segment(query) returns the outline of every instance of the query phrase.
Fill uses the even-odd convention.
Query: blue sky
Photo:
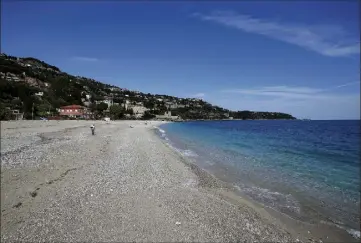
[[[71,74],[89,77],[125,88],[146,92],[172,95],[180,97],[200,97],[214,104],[236,110],[277,111],[290,113],[300,118],[325,119],[360,119],[360,60],[359,1],[345,1],[295,2],[287,1],[223,2],[219,1],[205,2],[190,1],[176,2],[74,1],[6,1],[2,2],[1,41],[1,51],[11,55],[37,57]]]

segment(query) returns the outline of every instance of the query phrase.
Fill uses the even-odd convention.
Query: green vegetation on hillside
[[[112,85],[102,83],[93,79],[71,75],[63,72],[58,68],[42,61],[31,57],[21,58],[1,54],[0,59],[0,119],[3,120],[11,119],[12,110],[17,110],[21,113],[24,113],[24,119],[30,119],[33,117],[43,117],[57,115],[57,108],[66,105],[73,105],[71,104],[86,106],[98,118],[109,116],[113,119],[122,119],[136,117],[134,110],[141,108],[146,111],[142,113],[142,119],[151,119],[158,115],[162,115],[166,112],[171,111],[172,116],[178,116],[183,119],[227,119],[232,117],[234,119],[296,119],[292,116],[284,113],[271,112],[232,111],[216,106],[212,105],[205,101],[198,99],[185,98],[185,99],[166,95],[148,94],[136,91],[132,91]],[[124,107],[126,101],[129,108]],[[109,106],[109,102],[114,105]]]

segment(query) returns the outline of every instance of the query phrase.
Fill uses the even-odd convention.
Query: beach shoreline
[[[226,181],[214,174],[214,172],[207,171],[194,163],[189,161],[189,158],[185,157],[182,153],[178,152],[181,158],[180,160],[186,165],[190,167],[195,174],[203,181],[206,186],[207,182],[204,181],[216,181],[212,183],[219,185],[220,190],[213,190],[212,192],[232,203],[246,205],[262,215],[264,218],[271,218],[271,220],[275,221],[283,227],[297,239],[305,242],[309,241],[336,242],[358,242],[357,237],[353,237],[352,233],[347,231],[348,229],[326,222],[314,223],[306,222],[279,211],[273,208],[256,201],[240,191],[238,188],[231,183]],[[162,140],[168,147],[177,152],[177,151],[164,140]],[[157,127],[161,126],[163,124],[159,124]]]
[[[310,226],[287,218],[239,195],[231,186],[193,164],[170,147],[155,134],[154,129],[165,122],[146,121],[113,121],[108,124],[102,121],[21,121],[21,122],[1,122],[1,234],[2,240],[32,240],[87,241],[203,241],[270,241],[287,242],[299,240],[303,242],[316,241],[353,241],[352,237],[336,229],[318,225]],[[89,126],[94,122],[96,127],[96,136],[91,136]]]

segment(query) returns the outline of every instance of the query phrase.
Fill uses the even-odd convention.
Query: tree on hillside
[[[0,120],[10,120],[11,118],[11,112],[10,110],[6,108],[4,104],[0,103]]]
[[[176,110],[171,110],[172,117],[173,116],[178,116],[180,113]]]
[[[114,103],[118,103],[121,104],[125,101],[121,98],[114,98],[113,101]]]
[[[144,107],[148,108],[149,109],[153,109],[155,105],[155,102],[153,100],[149,100],[144,102]]]
[[[144,114],[141,119],[144,120],[148,120],[152,119],[156,117],[155,115],[150,113],[149,111],[145,111]]]
[[[125,114],[134,115],[134,113],[133,109],[129,108],[125,111]]]
[[[51,110],[51,105],[47,103],[41,103],[43,104],[36,105],[35,110],[36,108],[36,114],[41,117],[47,117],[45,116],[49,115],[49,111]]]
[[[22,105],[22,101],[20,99],[16,98],[11,100],[11,104],[13,109],[21,109]]]
[[[90,102],[93,103],[95,102],[95,99],[93,93],[90,98]]]
[[[97,109],[97,105],[95,103],[91,103],[89,107],[90,111],[92,112],[96,112],[97,111],[96,107]]]
[[[106,109],[107,111],[108,106],[109,105],[103,102],[102,102],[96,106],[96,109],[99,113],[103,113]]]
[[[165,105],[161,105],[156,108],[159,110],[160,114],[162,114],[162,115],[169,110],[168,109]]]
[[[110,114],[112,119],[118,119],[123,118],[124,114],[124,112],[125,112],[123,107],[119,105],[113,105],[111,106],[110,107]]]
[[[73,87],[69,90],[70,96],[68,96],[68,100],[67,101],[72,104],[82,105],[80,104],[82,104],[81,99],[81,91]]]

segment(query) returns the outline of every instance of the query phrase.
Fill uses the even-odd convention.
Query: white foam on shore
[[[162,129],[158,127],[157,128],[159,131],[160,132],[163,134],[167,133]]]
[[[361,238],[360,235],[360,231],[359,231],[352,229],[348,229],[347,232],[352,236],[357,239],[360,239]]]
[[[330,224],[335,226],[341,229],[346,231],[348,233],[354,238],[356,239],[360,239],[361,238],[361,234],[359,230],[352,229],[348,229],[343,226],[339,224],[334,222],[332,223],[327,222],[323,221],[322,222],[326,224]]]
[[[177,148],[171,144],[169,139],[166,134],[166,131],[158,127],[153,127],[155,128],[160,132],[160,136],[165,140],[166,140],[168,145],[174,150],[181,154],[182,156],[189,157],[198,157],[198,153],[197,155],[194,151],[187,149],[185,149],[185,150]]]
[[[197,155],[194,151],[190,150],[185,150],[179,149],[174,146],[170,143],[169,144],[169,139],[167,137],[163,138],[167,141],[168,146],[169,146],[174,150],[182,155],[182,156],[187,157],[198,157],[198,153]]]
[[[291,218],[297,215],[301,215],[301,205],[299,201],[294,197],[290,194],[284,194],[276,191],[272,191],[268,189],[255,186],[244,187],[237,186],[239,185],[234,185],[241,193],[253,200],[263,205],[287,216]],[[180,149],[174,146],[169,139],[167,135],[166,131],[156,126],[152,126],[159,131],[159,136],[165,140],[167,145],[172,149],[184,157],[188,157],[192,161],[194,157],[198,157],[199,155],[193,151],[188,149]],[[337,227],[341,228],[349,234],[356,239],[361,239],[361,234],[359,230],[351,229],[346,228],[336,224]],[[197,182],[190,179],[182,184],[187,187],[193,187]],[[208,160],[204,162],[210,165],[214,165],[214,162]]]
[[[279,192],[271,191],[265,188],[262,188],[254,186],[248,187],[244,187],[242,188],[237,185],[235,185],[236,188],[243,193],[264,205],[272,208],[278,211],[285,209],[294,213],[299,214],[301,213],[301,207],[298,201],[291,195],[290,194],[286,195]]]
[[[184,156],[189,157],[198,157],[198,153],[197,155],[194,151],[190,150],[181,150],[181,152]]]
[[[154,126],[154,128],[158,130],[161,136],[161,137],[166,138],[166,132],[162,129],[158,127]],[[167,138],[166,140],[168,140]]]

